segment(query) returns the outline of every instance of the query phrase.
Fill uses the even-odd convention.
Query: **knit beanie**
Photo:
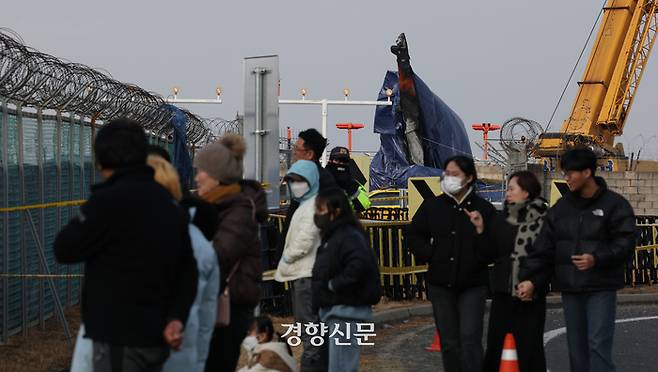
[[[240,135],[234,134],[227,134],[216,142],[207,145],[200,150],[196,155],[194,161],[194,166],[198,169],[206,172],[209,176],[226,185],[235,183],[242,179],[243,173],[243,159],[246,149],[246,145],[244,140]]]

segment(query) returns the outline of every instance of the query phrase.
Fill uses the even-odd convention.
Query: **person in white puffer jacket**
[[[312,304],[312,273],[318,248],[321,241],[320,232],[314,222],[315,206],[315,199],[319,189],[319,173],[315,163],[305,160],[298,160],[291,166],[285,178],[292,198],[300,203],[291,220],[290,227],[286,236],[284,250],[275,275],[275,280],[281,282],[290,282],[293,293],[293,313],[295,321],[304,325],[313,322],[318,323],[318,314],[313,311]],[[318,371],[323,369],[323,362],[321,356],[321,348],[311,345],[309,336],[302,334],[303,346],[304,350],[301,359],[301,371]]]

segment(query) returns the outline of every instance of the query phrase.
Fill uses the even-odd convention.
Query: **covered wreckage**
[[[397,72],[388,71],[379,93],[378,100],[382,101],[387,99],[386,90],[391,88],[393,92],[391,98],[394,104],[390,106],[379,106],[376,111],[374,122],[374,132],[379,134],[381,145],[370,166],[370,190],[393,188],[406,188],[408,177],[438,176],[442,174],[443,163],[449,158],[456,155],[472,156],[470,144],[463,121],[452,109],[430,90],[428,86],[416,75],[412,75],[419,109],[419,126],[417,133],[421,141],[424,156],[422,164],[416,164],[410,159],[407,141],[405,116],[400,104],[400,86]]]

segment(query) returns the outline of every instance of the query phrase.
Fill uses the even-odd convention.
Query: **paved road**
[[[440,353],[425,352],[424,347],[431,342],[434,332],[433,320],[429,317],[416,317],[405,323],[395,324],[390,327],[378,330],[375,347],[363,347],[361,370],[366,371],[442,371]],[[615,343],[615,361],[619,372],[653,371],[658,370],[658,304],[650,305],[630,305],[618,307]],[[553,372],[560,371],[569,371],[566,336],[560,329],[565,326],[561,309],[549,309],[547,313],[546,329],[547,333],[544,337],[550,337],[546,345],[546,350],[549,370]]]

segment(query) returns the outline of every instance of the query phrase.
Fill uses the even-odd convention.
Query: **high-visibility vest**
[[[357,210],[355,204],[357,203],[361,206],[363,210],[367,210],[372,204],[370,200],[369,195],[365,187],[359,183],[359,186],[354,194],[349,197],[350,201],[353,210]]]

